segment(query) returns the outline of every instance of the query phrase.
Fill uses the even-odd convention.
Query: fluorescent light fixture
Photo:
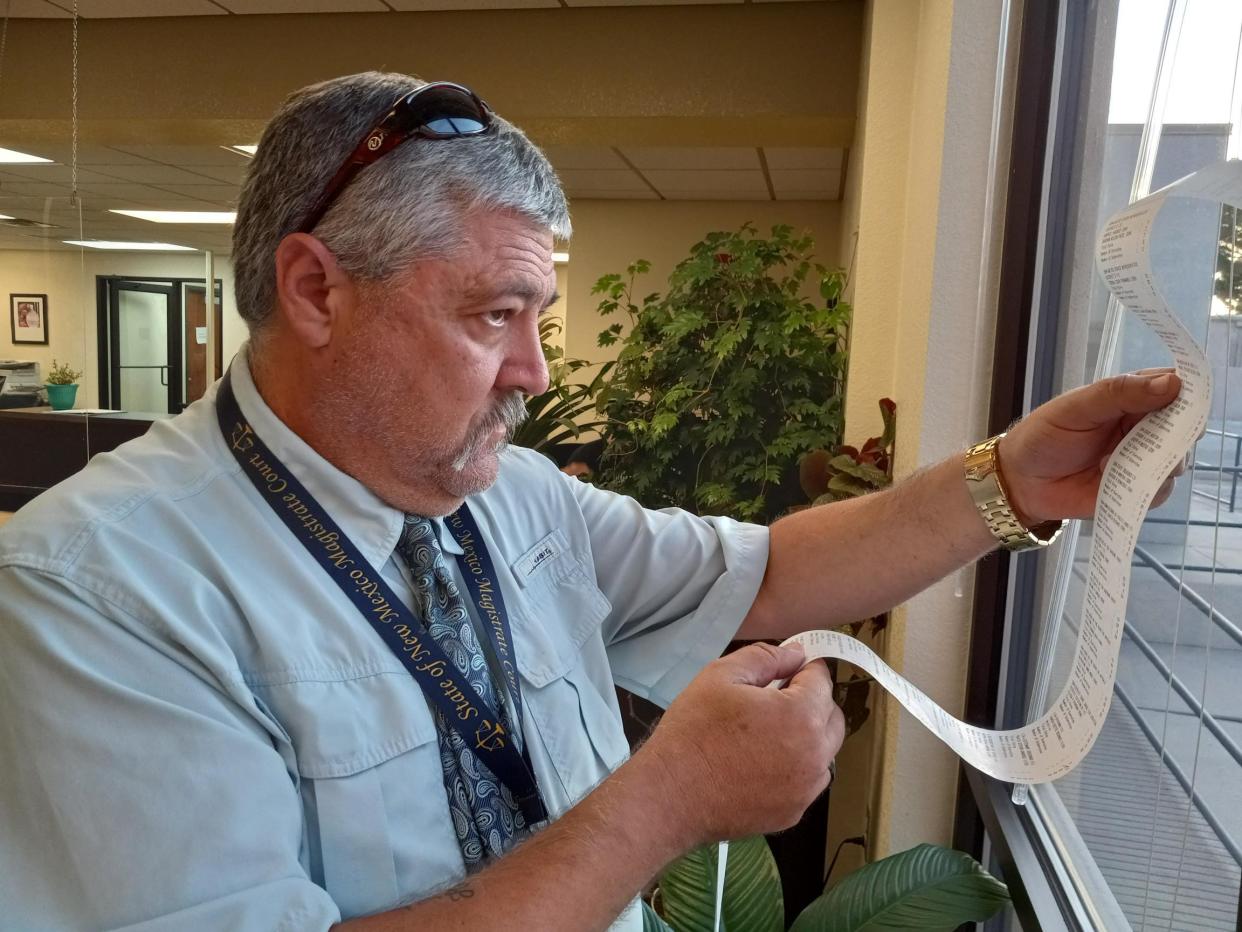
[[[14,217],[7,215],[0,214],[0,221],[9,221],[15,219]]]
[[[10,164],[29,163],[51,163],[52,160],[37,156],[4,148],[0,148],[0,163]]]
[[[189,211],[167,210],[135,210],[113,209],[109,212],[157,223],[188,224],[233,224],[236,216],[235,212],[225,211]]]
[[[565,264],[569,262],[569,253],[565,252],[553,252],[552,256],[554,263],[561,264]]]
[[[64,244],[104,250],[139,251],[197,251],[192,247],[156,242],[133,242],[98,240],[66,240]]]
[[[243,145],[237,145],[223,146],[221,148],[241,154],[249,158],[254,156],[257,152],[258,144],[245,144]]]

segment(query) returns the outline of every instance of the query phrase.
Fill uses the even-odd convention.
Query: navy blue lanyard
[[[507,786],[531,825],[548,818],[526,750],[519,752],[498,711],[482,701],[457,667],[428,635],[423,622],[411,613],[326,511],[262,441],[241,412],[226,373],[216,399],[218,421],[225,440],[244,473],[270,507],[346,595],[390,649],[399,658],[429,700],[493,774]],[[514,719],[520,722],[521,694],[508,616],[489,552],[465,503],[446,523],[465,553],[460,559],[465,578],[506,679],[515,708]]]

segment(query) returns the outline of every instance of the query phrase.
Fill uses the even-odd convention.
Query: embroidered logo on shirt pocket
[[[550,567],[562,561],[567,549],[563,536],[559,530],[554,530],[546,535],[513,562],[510,567],[514,576],[524,588],[531,582],[547,572]]]

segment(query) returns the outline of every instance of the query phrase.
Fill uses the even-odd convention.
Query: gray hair
[[[347,273],[364,281],[383,282],[421,258],[450,256],[462,245],[461,216],[472,209],[512,210],[567,240],[571,232],[567,201],[553,169],[539,149],[517,128],[496,116],[492,133],[443,141],[410,140],[356,175],[315,228],[315,235],[331,250]],[[339,78],[304,88],[289,96],[265,129],[243,185],[233,235],[233,260],[237,309],[254,335],[266,323],[276,305],[275,252],[280,240],[297,229],[336,170],[370,128],[398,98],[427,83],[403,74],[369,72]]]

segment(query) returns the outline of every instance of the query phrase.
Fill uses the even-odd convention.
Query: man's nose
[[[550,383],[548,367],[539,335],[537,318],[527,327],[523,327],[520,335],[516,336],[501,373],[500,388],[508,390],[519,390],[529,396],[539,395],[547,391]]]

